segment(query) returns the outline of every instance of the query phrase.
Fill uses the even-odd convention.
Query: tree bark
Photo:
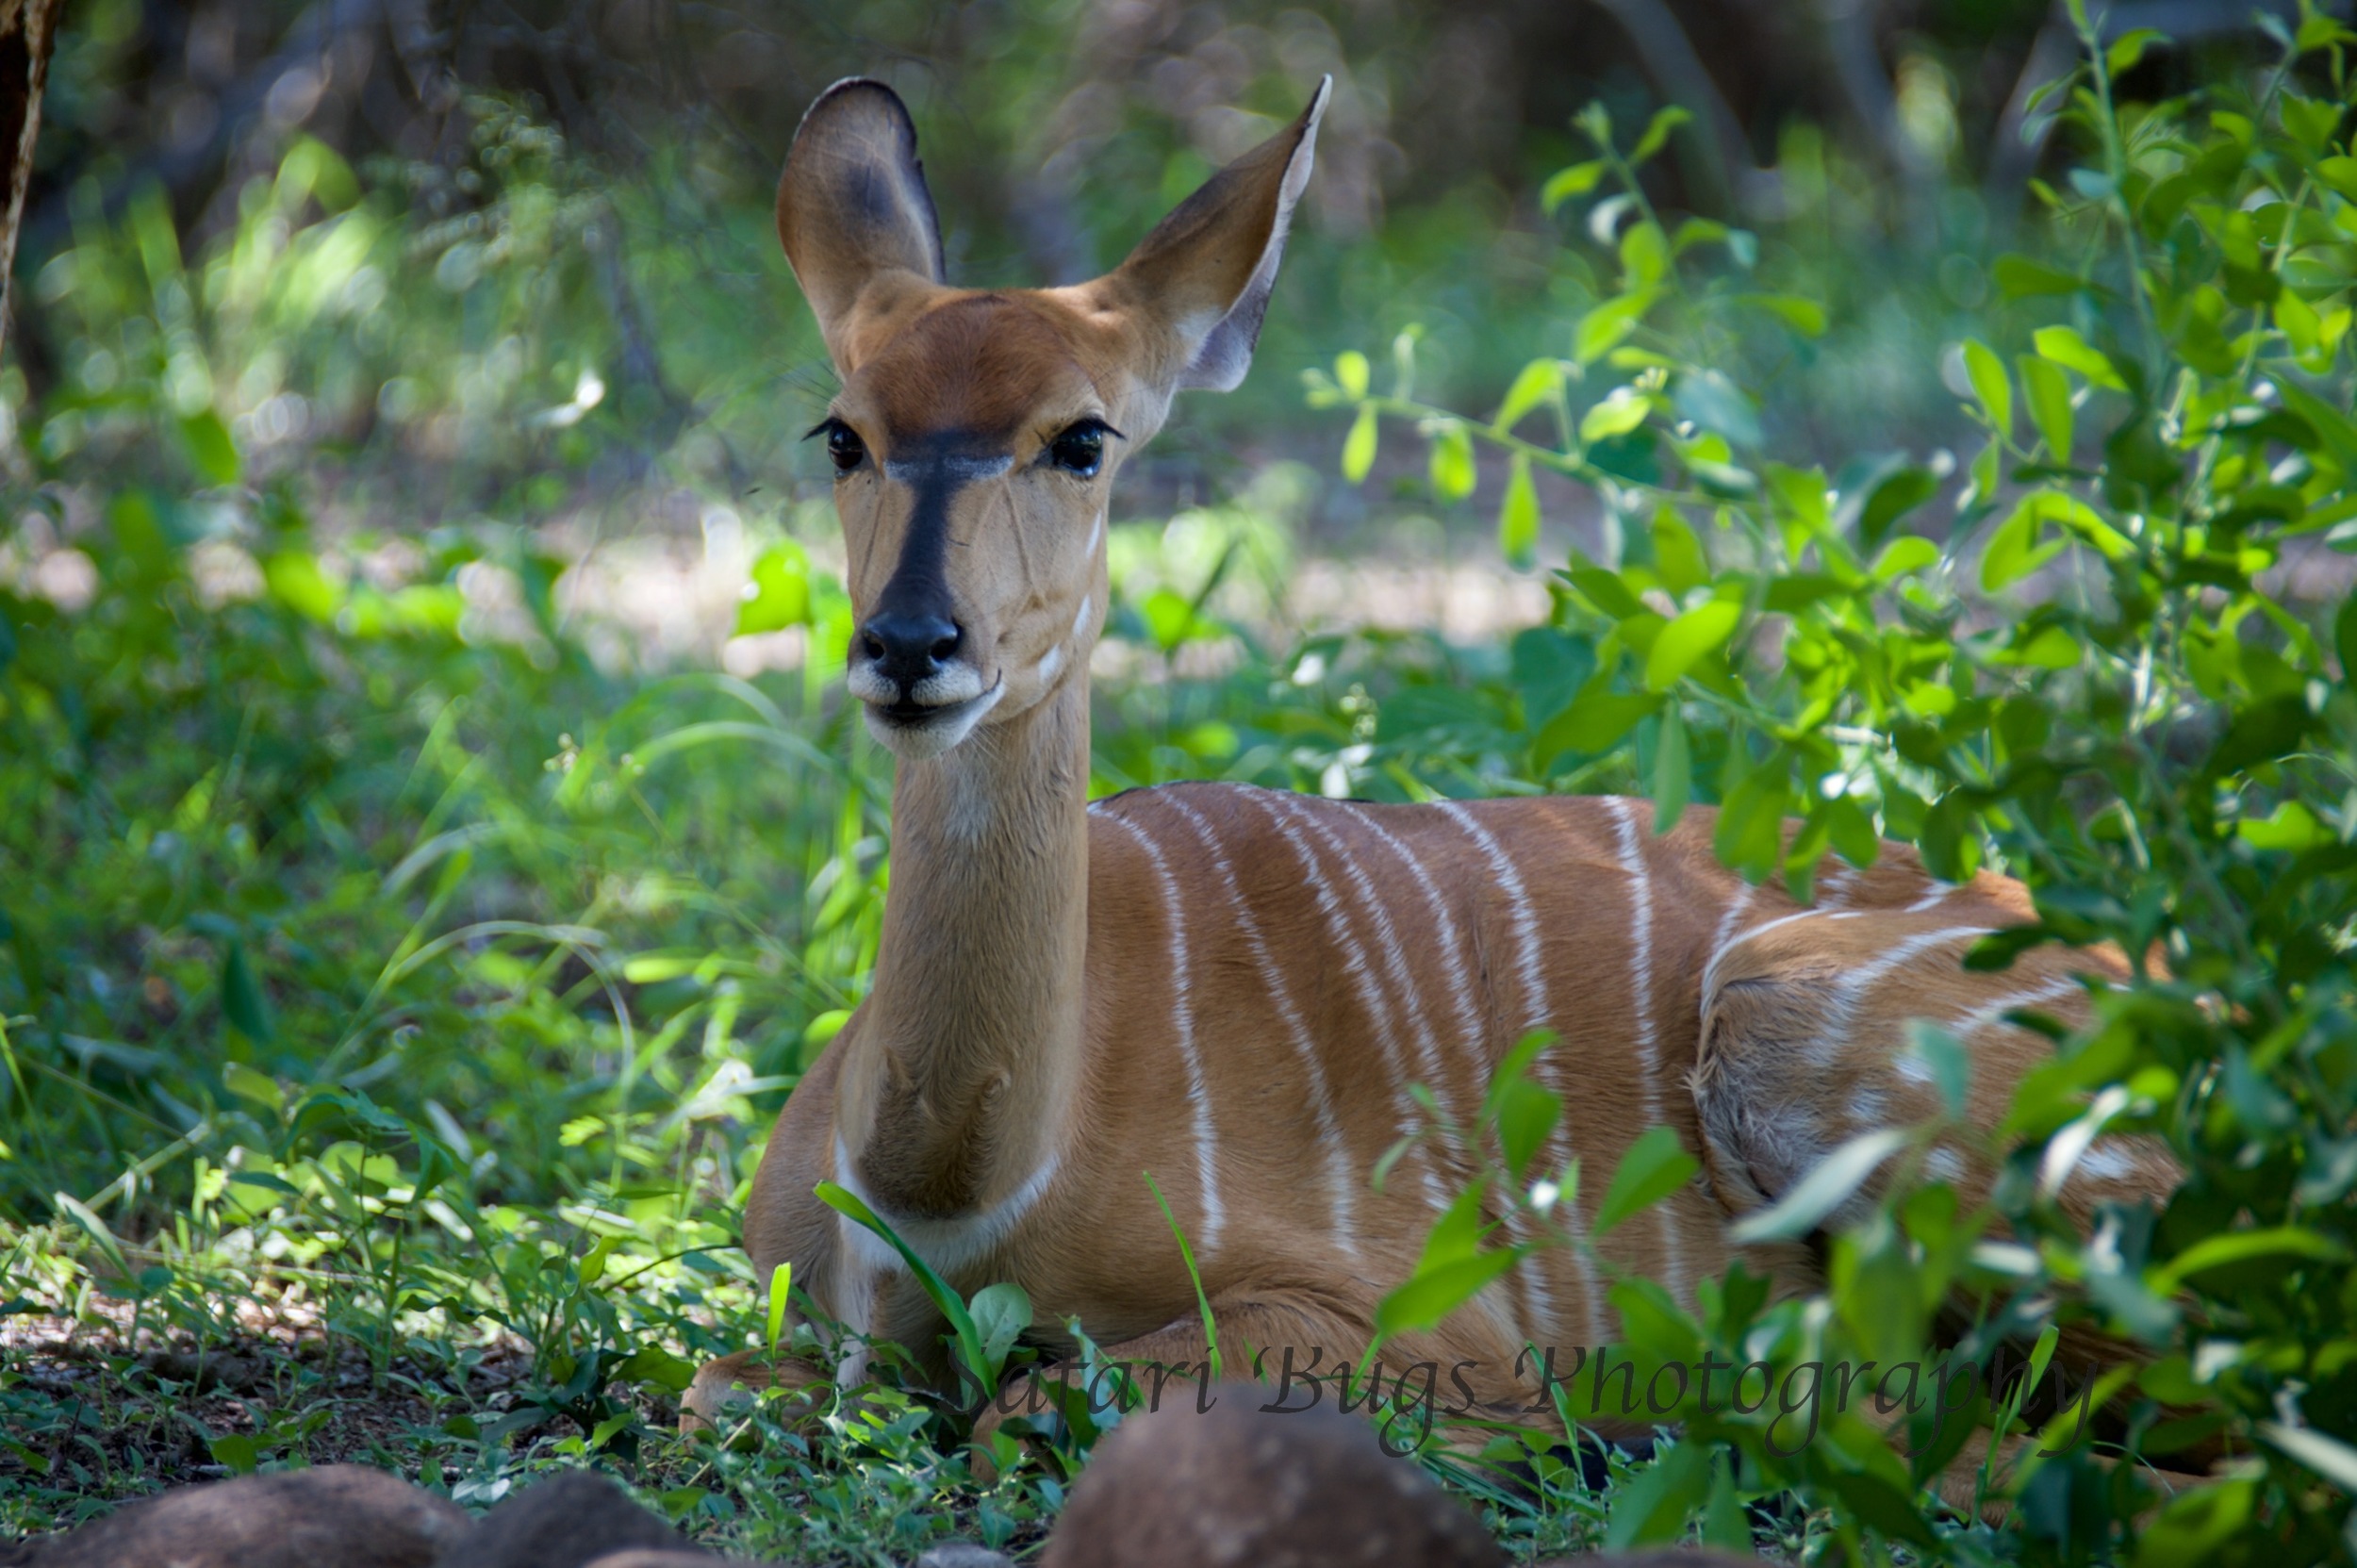
[[[5,205],[0,209],[0,345],[5,343],[14,253],[31,178],[41,99],[62,0],[0,0],[0,157],[6,159]]]

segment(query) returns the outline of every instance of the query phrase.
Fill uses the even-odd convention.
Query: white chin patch
[[[872,703],[865,706],[864,718],[868,733],[876,741],[903,761],[926,761],[941,756],[964,739],[1005,693],[1003,680],[979,696],[946,707],[936,716],[914,722],[890,717]]]

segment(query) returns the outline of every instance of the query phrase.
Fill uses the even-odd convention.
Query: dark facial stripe
[[[1011,465],[1012,458],[945,454],[885,462],[885,477],[913,487],[914,501],[900,557],[870,614],[928,614],[952,620],[952,602],[945,574],[947,540],[951,502],[965,484],[1004,474]]]

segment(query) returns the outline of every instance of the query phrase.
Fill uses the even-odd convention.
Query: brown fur
[[[1356,1359],[1382,1294],[1412,1273],[1436,1209],[1475,1173],[1476,1152],[1431,1127],[1376,1193],[1367,1177],[1387,1147],[1424,1120],[1408,1093],[1419,1081],[1459,1125],[1469,1124],[1496,1062],[1534,1025],[1558,1033],[1537,1071],[1567,1102],[1545,1168],[1576,1158],[1587,1180],[1562,1218],[1583,1244],[1608,1171],[1649,1125],[1671,1126],[1706,1175],[1597,1246],[1544,1250],[1431,1332],[1393,1342],[1389,1359],[1462,1367],[1482,1412],[1517,1417],[1532,1393],[1524,1345],[1596,1345],[1616,1337],[1603,1291],[1623,1269],[1656,1277],[1682,1299],[1733,1259],[1725,1223],[1785,1193],[1814,1159],[1871,1121],[1919,1118],[1929,1091],[1897,1066],[1908,1016],[1971,1026],[1973,1123],[1989,1129],[2046,1041],[1975,1010],[2074,969],[2117,979],[2117,955],[2043,953],[2011,975],[1965,972],[1955,929],[2026,919],[2024,891],[1993,876],[1943,894],[1900,846],[1841,887],[1842,912],[1805,914],[1778,888],[1750,889],[1712,856],[1708,810],[1658,836],[1642,803],[1564,798],[1375,808],[1217,784],[1167,785],[1088,808],[1088,661],[1106,606],[1100,523],[1113,470],[1162,421],[1174,390],[1240,375],[1310,151],[1317,107],[1211,183],[1109,276],[1073,289],[970,294],[908,267],[924,238],[826,218],[845,173],[794,155],[781,190],[782,233],[845,378],[834,410],[871,455],[837,485],[854,604],[864,619],[900,560],[918,503],[894,460],[949,448],[1007,468],[959,487],[947,508],[948,605],[978,683],[1004,685],[995,707],[946,749],[902,748],[894,798],[893,871],[872,994],[794,1094],[771,1137],[745,1214],[745,1246],[763,1275],[790,1260],[799,1290],[856,1333],[911,1345],[946,1384],[937,1314],[905,1269],[810,1196],[820,1179],[859,1185],[962,1292],[1002,1279],[1024,1286],[1047,1345],[1072,1317],[1122,1360],[1199,1362],[1206,1349],[1192,1282],[1145,1179],[1150,1172],[1197,1251],[1206,1291],[1228,1343]],[[1115,425],[1101,474],[1084,479],[1037,460],[1056,431],[1085,414]],[[734,1381],[815,1380],[817,1368],[758,1368],[750,1352],[708,1364],[687,1399],[691,1416],[716,1412]],[[2173,1175],[2163,1159],[2114,1151],[2116,1191],[2161,1191]],[[1988,1190],[1986,1151],[1970,1139],[1949,1151],[1968,1203]],[[1796,1246],[1758,1257],[1789,1290],[1812,1282]],[[2081,1018],[2085,996],[2064,987],[2038,1005]],[[825,100],[802,132],[841,145]],[[905,190],[907,167],[850,183]]]

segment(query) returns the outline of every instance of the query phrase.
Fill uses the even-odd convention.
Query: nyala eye
[[[1101,467],[1104,438],[1111,429],[1100,421],[1084,420],[1069,427],[1055,437],[1048,447],[1048,458],[1054,466],[1083,478],[1095,476]]]
[[[839,474],[848,473],[858,467],[865,456],[865,448],[856,433],[841,421],[831,421],[826,427],[828,454]]]

